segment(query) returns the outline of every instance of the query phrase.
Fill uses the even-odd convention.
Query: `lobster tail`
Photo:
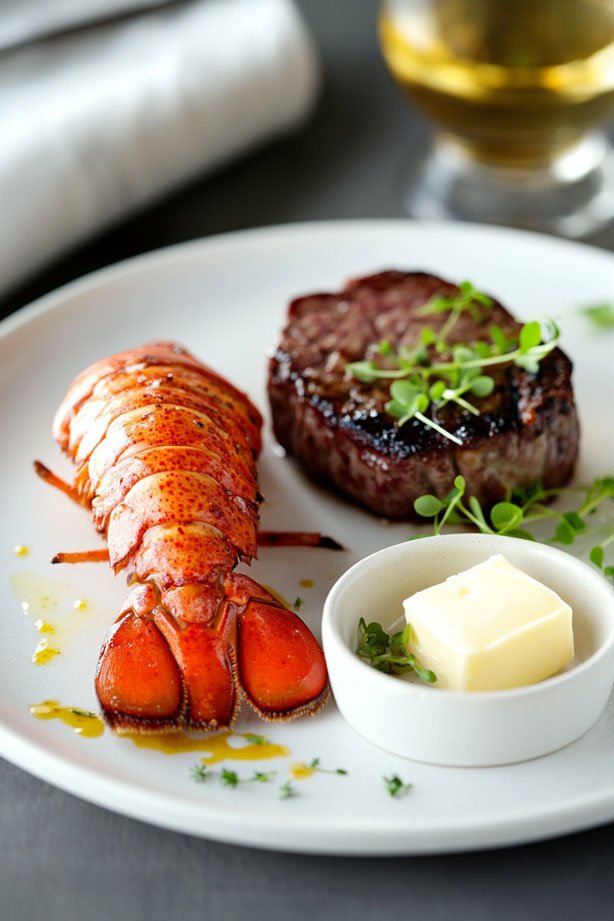
[[[183,728],[210,729],[232,725],[242,695],[264,719],[285,719],[316,711],[329,696],[328,679],[322,651],[303,621],[250,578],[233,572],[239,561],[249,563],[257,553],[258,497],[255,462],[260,446],[261,417],[245,395],[172,343],[159,343],[99,361],[75,380],[53,421],[56,438],[77,465],[72,491],[76,498],[92,505],[95,527],[108,537],[109,561],[116,572],[125,570],[132,590],[101,651],[95,686],[107,722],[118,731],[161,732]]]

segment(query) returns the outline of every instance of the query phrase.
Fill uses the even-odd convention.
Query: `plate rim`
[[[0,321],[0,339],[36,317],[51,310],[68,297],[79,296],[103,283],[111,283],[133,272],[146,271],[149,266],[190,256],[200,248],[211,249],[260,237],[289,234],[293,235],[335,229],[351,232],[361,231],[371,225],[379,229],[425,228],[431,231],[445,229],[479,235],[485,232],[503,238],[533,239],[541,245],[567,249],[574,252],[581,250],[594,257],[614,260],[614,252],[583,241],[570,240],[535,231],[503,226],[441,219],[416,220],[401,218],[350,218],[279,223],[226,231],[208,236],[202,236],[155,248],[108,264],[69,281],[14,310]]]

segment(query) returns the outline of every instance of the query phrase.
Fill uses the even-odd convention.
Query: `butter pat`
[[[571,608],[552,590],[513,566],[501,555],[495,555],[486,561],[404,600],[405,618],[412,628],[410,648],[424,667],[433,670],[437,676],[435,687],[463,691],[496,690],[532,684],[559,672],[574,656]]]

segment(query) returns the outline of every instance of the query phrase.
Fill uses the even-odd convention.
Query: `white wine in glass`
[[[416,107],[436,124],[434,150],[406,195],[409,213],[423,217],[451,217],[530,227],[576,237],[588,235],[614,220],[614,153],[602,126],[614,116],[614,0],[384,0],[380,7],[379,32],[383,56],[392,75]]]

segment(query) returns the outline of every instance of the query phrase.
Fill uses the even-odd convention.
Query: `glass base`
[[[571,238],[583,238],[603,229],[614,221],[614,150],[603,135],[591,135],[547,165],[534,168],[498,166],[477,161],[453,138],[444,135],[437,138],[432,152],[406,194],[405,205],[410,216],[426,219],[452,219],[498,224],[548,232]]]

